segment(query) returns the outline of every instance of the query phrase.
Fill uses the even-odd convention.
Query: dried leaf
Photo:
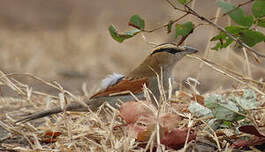
[[[265,138],[265,134],[261,132],[255,127],[252,125],[244,125],[246,126],[242,126],[238,128],[239,130],[239,131],[253,135],[258,136],[256,137],[261,137]]]
[[[46,131],[41,138],[41,140],[40,141],[44,143],[53,143],[57,141],[57,137],[61,135],[61,132],[47,131]]]
[[[175,128],[177,128],[179,124],[179,122],[181,119],[178,115],[172,114],[166,113],[168,114],[165,114],[159,118],[159,123],[162,127],[167,129],[169,132]]]
[[[232,144],[232,148],[241,148],[247,146],[251,146],[260,145],[265,143],[265,138],[258,137],[254,136],[253,138],[246,140],[239,139]]]
[[[145,104],[141,102],[127,102],[123,104],[122,105],[120,109],[120,115],[124,121],[125,120],[128,123],[135,123],[140,121],[145,124],[154,121],[154,116],[153,111],[147,106],[154,106],[148,103]]]
[[[167,146],[175,149],[183,145],[184,145],[185,141],[186,141],[186,137],[188,132],[188,128],[181,129],[177,128],[176,128],[171,131],[172,132],[165,131],[164,135],[165,136],[161,138],[161,143]],[[188,138],[188,141],[194,140],[196,137],[196,136],[195,132],[191,130]]]

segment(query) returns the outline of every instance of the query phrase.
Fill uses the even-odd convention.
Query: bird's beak
[[[184,49],[185,54],[190,54],[197,53],[199,51],[196,49],[191,47],[185,46]]]

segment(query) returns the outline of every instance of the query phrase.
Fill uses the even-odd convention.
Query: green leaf
[[[135,29],[133,29],[125,33],[125,35],[128,35],[132,37],[133,36],[139,33],[141,30],[137,29],[133,28]]]
[[[134,15],[130,18],[129,23],[129,25],[138,29],[143,30],[144,30],[145,24],[144,20],[141,18],[140,17],[137,13],[136,15]]]
[[[218,51],[218,50],[223,48],[221,42],[217,42],[219,43],[216,43],[216,45],[210,49],[214,50]]]
[[[220,106],[219,106],[215,108],[214,113],[216,119],[219,120],[226,120],[231,121],[233,120],[235,115],[233,114],[235,113],[230,110]]]
[[[251,16],[244,16],[243,12],[241,8],[237,8],[233,5],[229,3],[225,2],[219,0],[218,2],[217,0],[217,5],[222,9],[224,13],[228,13],[228,14],[234,22],[240,25],[248,27],[252,25],[253,23],[253,17]]]
[[[245,119],[245,117],[241,115],[237,115],[235,118],[235,121],[239,121],[240,120]]]
[[[246,28],[235,26],[228,26],[224,28],[226,29],[225,30],[237,38],[241,40],[245,43],[251,47],[263,41],[265,41],[265,36],[263,33],[256,31],[250,30]],[[219,49],[225,48],[231,44],[234,40],[227,36],[225,33],[221,32],[219,34],[211,39],[211,41],[218,41],[214,47],[210,49],[216,50],[220,50]]]
[[[120,34],[118,33],[116,28],[112,25],[108,27],[108,29],[113,39],[120,43],[121,43],[125,40],[132,37],[140,32],[141,31],[137,29],[133,29],[124,34]]]
[[[188,21],[190,22],[187,22],[183,24],[176,24],[175,30],[176,30],[175,36],[176,38],[180,35],[183,37],[187,36],[189,34],[193,31],[194,25],[193,26],[192,22]]]
[[[186,0],[178,0],[178,2],[184,5],[185,3],[186,5]]]
[[[225,48],[230,45],[233,41],[233,39],[227,36],[225,33],[221,32],[219,34],[211,39],[211,41],[220,41],[218,42],[217,42],[216,46],[210,49],[216,50],[220,50],[219,49]]]
[[[117,32],[116,28],[112,25],[111,26],[110,25],[108,29],[110,33],[110,34],[115,41],[116,39],[116,41],[121,43],[122,42],[127,38],[125,38],[120,36]]]
[[[221,127],[226,128],[231,128],[233,125],[231,121],[224,121],[221,126]]]
[[[182,4],[183,5],[184,5],[192,1],[193,0],[187,0],[189,1],[185,0],[178,0],[178,2]]]
[[[265,15],[265,0],[255,0],[255,1],[252,7],[252,11],[254,15],[254,16],[259,18],[260,17],[264,17]]]
[[[228,26],[224,28],[226,29],[225,30],[231,34],[232,34],[237,37],[238,37],[240,32],[243,30],[248,29],[246,28],[245,28],[237,26]]]
[[[257,25],[261,27],[265,27],[265,18],[261,19],[258,19],[257,21]]]
[[[220,95],[216,94],[211,94],[207,96],[204,100],[204,104],[207,108],[212,109],[218,106],[217,102],[220,102],[225,99]]]
[[[219,40],[219,41],[216,45],[216,46],[211,49],[217,50],[220,49],[225,48],[231,44],[234,40],[226,35],[225,33],[221,32],[220,31],[219,35],[216,36],[211,39],[211,41],[214,41]],[[247,29],[245,28],[240,27],[236,26],[229,26],[225,27],[225,30],[231,34],[232,34],[236,37],[240,36],[239,35],[239,32],[244,29]]]
[[[222,123],[222,121],[218,120],[215,118],[214,118],[210,120],[209,119],[208,124],[205,128],[205,130],[211,132],[210,130],[213,129],[213,130],[217,130],[220,126]]]
[[[249,110],[258,108],[260,105],[258,101],[257,102],[257,97],[255,92],[253,90],[249,89],[245,89],[243,92],[243,96],[240,98],[238,97],[234,97],[235,101],[240,105],[241,108],[242,106],[243,110]]]
[[[172,29],[172,26],[174,22],[171,20],[170,20],[167,26],[167,33],[170,33]]]
[[[265,41],[265,35],[263,33],[256,31],[245,29],[247,30],[244,30],[239,33],[240,35],[240,40],[241,40],[245,43],[251,47],[255,45],[260,42]]]
[[[239,110],[235,103],[228,100],[226,100],[222,103],[218,103],[221,105],[217,106],[213,111],[215,112],[213,112],[217,120],[226,120],[230,121],[235,120],[236,116],[237,116],[236,113],[232,112],[234,111],[238,112]]]
[[[207,96],[204,101],[205,106],[212,110],[213,114],[217,120],[226,120],[231,121],[236,119],[237,114],[234,112],[238,112],[239,110],[236,104],[233,102],[224,98],[223,96],[216,94],[211,94]]]
[[[211,110],[207,108],[196,102],[192,102],[190,103],[188,108],[191,113],[197,117],[207,116],[211,117],[209,116],[213,116]]]

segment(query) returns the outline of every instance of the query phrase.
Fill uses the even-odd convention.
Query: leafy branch
[[[230,33],[225,30],[224,28],[217,24],[216,24],[205,17],[200,15],[192,9],[189,6],[185,5],[186,9],[187,7],[190,13],[191,14],[197,17],[203,21],[205,21],[211,25],[212,25],[222,32],[226,34],[229,38],[233,39],[235,42],[251,51],[257,55],[261,57],[265,57],[265,55],[260,53],[251,47],[246,44],[241,40],[235,37]]]
[[[231,13],[237,9],[252,2],[255,0],[250,0],[239,4],[234,8],[227,12],[223,13],[220,17],[223,17],[229,14],[230,13]],[[210,18],[210,20],[213,20],[217,17],[212,17],[214,18]]]
[[[217,41],[216,46],[211,49],[218,50],[226,47],[230,45],[234,42],[239,46],[244,47],[258,56],[264,58],[265,54],[263,54],[253,48],[252,47],[258,43],[265,41],[265,35],[260,32],[255,30],[252,25],[263,27],[265,27],[265,13],[264,9],[265,5],[265,1],[261,0],[250,0],[241,3],[236,6],[229,3],[218,0],[216,4],[222,9],[224,13],[221,17],[229,15],[234,22],[239,25],[223,27],[211,21],[217,17],[214,17],[209,19],[201,15],[189,6],[187,5],[193,1],[191,0],[178,0],[179,3],[183,5],[183,9],[179,8],[173,3],[169,0],[165,0],[171,7],[177,11],[184,12],[185,14],[175,20],[171,20],[167,23],[149,30],[145,30],[145,23],[143,19],[137,14],[132,16],[129,21],[129,26],[133,27],[133,29],[123,34],[118,33],[118,30],[114,26],[110,26],[109,29],[111,35],[116,41],[121,42],[134,36],[141,32],[145,32],[150,33],[159,30],[163,28],[167,28],[167,32],[170,33],[174,24],[175,24],[175,38],[182,35],[182,39],[178,43],[180,46],[188,36],[192,34],[193,30],[204,24],[200,23],[195,26],[191,21],[180,24],[177,23],[186,16],[191,15],[196,17],[214,27],[218,29],[221,32],[210,40],[212,41]],[[253,16],[245,16],[244,13],[240,7],[251,3],[254,2],[252,6],[252,10]]]
[[[182,16],[174,20],[170,20],[167,24],[162,25],[150,30],[143,30],[143,32],[147,32],[150,33],[158,30],[163,28],[171,26],[175,23],[176,23],[180,20],[190,14],[187,13]],[[171,32],[171,30],[168,30],[168,32]]]

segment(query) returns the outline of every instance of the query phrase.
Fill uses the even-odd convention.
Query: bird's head
[[[141,64],[129,74],[132,76],[136,76],[140,75],[145,76],[153,76],[156,74],[154,73],[159,73],[161,72],[161,68],[167,72],[167,73],[171,72],[175,64],[182,58],[187,54],[192,54],[198,52],[198,50],[190,47],[185,46],[183,47],[177,46],[176,44],[170,43],[165,43],[157,46],[153,49],[152,53],[148,56],[147,57],[142,64]]]
[[[187,54],[192,54],[198,52],[198,50],[187,46],[177,46],[176,44],[170,43],[164,43],[166,44],[161,44],[154,48],[154,49],[150,55],[149,58],[158,64],[158,65],[164,67],[162,68],[172,67],[182,58]]]

